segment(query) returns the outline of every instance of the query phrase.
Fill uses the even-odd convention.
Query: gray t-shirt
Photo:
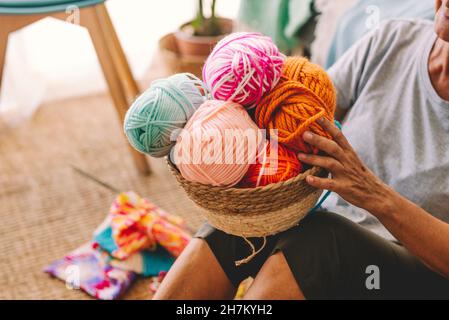
[[[428,71],[428,58],[436,39],[432,22],[416,20],[393,20],[382,24],[378,29],[362,39],[343,56],[329,71],[338,92],[338,107],[349,110],[343,125],[343,132],[366,165],[385,182],[401,194],[437,217],[449,223],[449,102],[443,100],[433,88]],[[390,240],[395,239],[380,223],[377,219],[366,211],[349,204],[334,193],[323,205],[326,209],[343,215]]]

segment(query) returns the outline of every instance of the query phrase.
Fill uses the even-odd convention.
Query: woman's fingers
[[[304,133],[303,137],[304,141],[305,141],[311,145],[323,151],[330,156],[331,156],[338,160],[342,160],[344,155],[343,149],[339,146],[336,142],[321,136],[315,134],[309,131],[308,131]]]
[[[313,155],[306,154],[300,153],[299,155],[298,153],[298,158],[301,162],[320,167],[325,169],[331,172],[334,172],[339,169],[343,167],[342,166],[336,159],[329,157]]]
[[[340,129],[339,129],[327,119],[324,116],[317,121],[319,125],[329,133],[337,144],[344,149],[346,149],[350,148],[350,145],[346,138],[343,134]]]
[[[329,190],[335,192],[336,190],[336,181],[332,179],[326,178],[322,178],[309,175],[311,176],[307,176],[306,180],[308,184],[316,188],[324,190]]]

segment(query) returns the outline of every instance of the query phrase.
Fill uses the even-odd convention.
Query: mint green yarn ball
[[[132,105],[126,115],[124,125],[124,131],[131,145],[140,152],[148,154],[154,157],[163,157],[169,154],[170,150],[176,142],[176,138],[182,129],[193,114],[209,97],[209,93],[202,81],[192,74],[182,73],[167,78],[154,81],[148,89],[140,96],[136,100]]]

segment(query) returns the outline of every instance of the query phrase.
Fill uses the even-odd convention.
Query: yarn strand
[[[256,251],[254,244],[248,239],[246,237],[242,237],[245,241],[251,248],[252,253],[247,257],[243,259],[236,261],[235,260],[235,265],[238,267],[249,262],[256,256],[265,248],[267,241],[266,237],[263,237],[263,243],[261,247]]]

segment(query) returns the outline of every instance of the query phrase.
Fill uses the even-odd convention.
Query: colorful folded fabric
[[[162,272],[167,272],[174,262],[175,258],[162,247],[157,245],[154,251],[144,250],[133,254],[124,260],[118,260],[111,257],[109,263],[113,266],[125,270],[134,272],[145,277],[157,276]],[[104,223],[102,228],[97,229],[94,235],[94,241],[98,243],[101,248],[110,254],[118,249],[118,247],[112,236],[112,229],[108,223]]]
[[[119,195],[112,204],[109,214],[106,219],[95,231],[91,242],[72,252],[63,258],[54,262],[43,271],[66,282],[67,287],[80,289],[97,299],[108,300],[116,299],[127,290],[138,274],[147,277],[154,277],[152,284],[152,290],[156,290],[158,284],[190,240],[191,236],[183,219],[177,216],[169,214],[133,192],[127,192]]]
[[[54,262],[43,271],[66,282],[66,286],[71,289],[81,289],[93,297],[102,300],[113,300],[119,298],[129,287],[136,278],[135,273],[117,268],[109,264],[109,255],[100,249],[96,243],[89,243],[77,249],[61,259]]]
[[[147,249],[154,250],[158,244],[165,248],[173,257],[178,257],[190,240],[191,236],[185,225],[184,221],[180,218],[169,214],[145,199],[132,192],[127,192],[119,195],[114,202],[110,210],[112,233],[114,241],[118,248],[111,253],[114,258],[121,259],[125,259],[139,251]]]

